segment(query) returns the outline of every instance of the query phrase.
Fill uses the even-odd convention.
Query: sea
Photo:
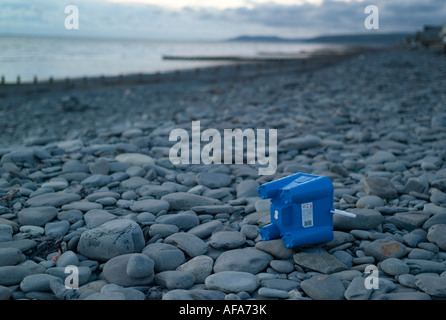
[[[315,43],[261,42],[200,41],[163,41],[124,39],[108,39],[16,36],[0,36],[0,75],[5,83],[16,83],[19,77],[21,83],[36,81],[60,80],[70,78],[128,75],[141,73],[148,74],[171,72],[178,70],[201,68],[234,63],[227,61],[207,61],[167,60],[163,59],[163,55],[198,56],[224,56],[257,57],[267,56],[272,57],[295,57],[310,54],[317,50],[323,49],[328,45]]]

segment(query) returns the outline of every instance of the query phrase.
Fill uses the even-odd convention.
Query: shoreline
[[[400,48],[362,54],[322,67],[316,58],[308,61],[307,70],[273,68],[260,77],[256,64],[238,74],[233,67],[173,81],[136,85],[81,87],[68,90],[26,93],[15,88],[9,92],[0,111],[0,300],[236,300],[244,304],[246,300],[435,300],[446,298],[446,112],[444,108],[446,80],[446,59],[431,50]],[[282,239],[263,241],[259,234],[260,228],[271,223],[270,203],[258,195],[260,185],[298,172],[329,178],[333,185],[333,208],[356,214],[355,219],[337,215],[333,216],[333,240],[307,247],[286,248]],[[201,128],[213,128],[219,132],[231,128],[277,129],[277,170],[273,175],[261,176],[254,164],[173,164],[168,157],[173,143],[169,138],[173,129],[188,129],[194,121],[200,121]],[[79,287],[66,289],[66,266],[79,270]],[[364,286],[371,266],[379,278],[379,287],[370,289]]]

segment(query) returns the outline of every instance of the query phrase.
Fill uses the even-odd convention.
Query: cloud
[[[378,5],[380,16],[380,30],[372,32],[387,32],[402,31],[413,32],[427,23],[432,24],[446,23],[446,0],[370,0],[363,1],[353,0],[349,1],[329,0],[233,0],[229,1],[191,0],[162,0],[163,6],[159,0],[136,0],[144,3],[136,3],[132,1],[82,0],[1,0],[0,5],[0,33],[48,34],[70,36],[126,37],[157,39],[223,39],[245,34],[257,35],[262,34],[289,37],[309,37],[326,34],[371,32],[364,27],[365,14],[363,9],[369,4]],[[78,5],[80,20],[80,29],[75,31],[64,30],[64,22],[66,15],[63,8],[70,4]],[[171,8],[173,2],[184,5]]]

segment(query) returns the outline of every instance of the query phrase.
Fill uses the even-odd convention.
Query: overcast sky
[[[298,0],[117,0],[0,0],[0,34],[26,34],[107,37],[121,37],[178,40],[220,40],[242,35],[274,35],[291,38],[310,37],[327,34],[341,34],[386,32],[414,32],[425,24],[446,24],[446,0]],[[379,30],[367,30],[364,26],[364,21],[367,15],[364,11],[365,7],[371,4],[379,8]],[[79,10],[79,30],[66,30],[64,23],[67,15],[64,11],[66,5],[76,5]]]

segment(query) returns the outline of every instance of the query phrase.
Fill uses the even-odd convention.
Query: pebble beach
[[[446,60],[444,55],[432,49],[411,49],[402,46],[358,53],[343,59],[309,60],[304,67],[290,68],[282,64],[270,69],[256,64],[196,71],[164,81],[60,88],[54,90],[49,86],[0,86],[0,300],[317,300],[437,300],[446,298]],[[281,239],[262,241],[258,229],[270,223],[269,200],[260,199],[257,191],[260,185],[298,172],[327,176],[334,185],[334,208],[357,214],[355,219],[334,215],[333,241],[305,247],[286,248]],[[274,175],[259,175],[258,168],[247,164],[195,165],[171,164],[169,133],[176,128],[190,129],[192,121],[200,121],[202,128],[247,128],[278,129],[277,169]],[[77,288],[66,288],[66,266],[76,266],[79,274]],[[379,285],[370,289],[366,286],[369,266],[376,267]]]

